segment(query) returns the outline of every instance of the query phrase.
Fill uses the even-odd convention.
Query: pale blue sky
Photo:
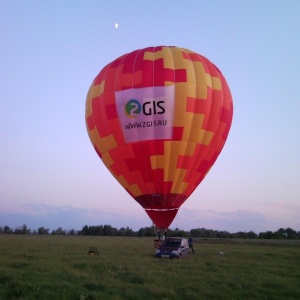
[[[106,64],[123,54],[146,46],[171,45],[188,48],[205,56],[218,66],[226,78],[232,92],[234,103],[234,116],[231,131],[223,151],[207,177],[183,206],[171,226],[187,229],[202,227],[233,232],[253,230],[257,232],[289,227],[300,231],[300,120],[300,1],[288,1],[200,1],[32,1],[1,0],[0,5],[0,102],[0,226],[8,225],[14,228],[25,223],[33,229],[41,226],[53,228],[80,229],[85,225],[109,224],[117,228],[129,226],[134,229],[151,225],[151,221],[141,207],[123,190],[104,166],[94,151],[87,135],[84,116],[86,94],[93,79]],[[117,21],[118,29],[114,26]]]

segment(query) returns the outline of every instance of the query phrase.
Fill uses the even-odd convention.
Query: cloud
[[[259,232],[264,230],[264,227],[268,222],[267,218],[262,213],[248,210],[239,210],[226,212],[222,212],[210,210],[194,210],[182,208],[180,212],[178,224],[178,228],[183,228],[187,230],[193,228],[204,228],[216,230],[224,230],[229,232],[246,231],[252,231]],[[176,221],[172,223],[176,224]]]
[[[265,204],[265,205],[267,209],[264,209],[265,213],[271,221],[272,223],[277,225],[279,229],[280,227],[285,228],[290,227],[296,230],[299,230],[300,226],[300,217],[299,219],[300,211],[300,205],[286,201],[287,202],[281,201],[278,201],[274,202],[270,202]]]
[[[95,209],[77,208],[70,206],[59,206],[40,204],[25,204],[15,211],[7,212],[0,211],[0,226],[8,226],[12,228],[15,228],[26,224],[28,228],[35,229],[42,227],[48,228],[51,230],[61,227],[64,229],[74,229],[78,230],[87,225],[110,225],[119,228],[128,226],[136,230],[142,227],[149,226],[146,214],[139,216],[135,216],[108,208],[100,210]]]
[[[6,212],[0,211],[0,226],[8,226],[12,228],[16,228],[26,224],[28,228],[33,230],[42,227],[49,228],[51,230],[61,227],[67,230],[72,229],[79,230],[86,225],[110,225],[117,228],[126,227],[128,226],[134,230],[138,230],[143,227],[147,227],[152,225],[151,221],[143,210],[126,211],[108,207],[103,209],[97,209],[77,208],[70,206],[60,206],[41,204],[28,204],[20,206],[17,210]],[[290,227],[297,230],[299,226],[299,218],[291,219],[283,219],[281,216],[264,214],[260,212],[249,210],[221,211],[209,210],[196,210],[185,208],[181,208],[178,213],[170,228],[175,229],[176,227],[181,229],[188,230],[196,228],[203,228],[223,231],[224,230],[232,233],[240,231],[253,231],[257,233],[269,230],[275,231],[282,227],[285,228]],[[280,209],[283,211],[289,207],[285,206]]]
[[[273,202],[268,204],[268,205],[273,207],[274,208],[281,210],[293,211],[298,214],[300,213],[300,205],[299,205],[292,203],[282,202],[276,201],[278,202]]]

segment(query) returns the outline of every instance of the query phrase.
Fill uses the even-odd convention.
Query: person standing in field
[[[191,235],[189,235],[188,243],[189,245],[189,249],[193,251],[192,252],[194,255],[193,241],[193,239]]]

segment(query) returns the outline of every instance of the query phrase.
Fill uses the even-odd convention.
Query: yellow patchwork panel
[[[108,167],[109,167],[114,164],[114,162],[109,153],[110,152],[105,152],[107,153],[102,154],[102,158],[101,158],[104,164]]]
[[[102,138],[100,137],[98,131],[95,129],[93,129],[89,131],[89,134],[91,138],[94,142],[94,146],[102,153],[108,152],[108,151],[117,147],[118,146],[113,135],[112,134]]]
[[[134,197],[136,197],[142,194],[142,193],[140,189],[137,184],[129,185],[124,176],[122,174],[121,176],[115,177],[118,181],[123,187],[124,188],[128,190]]]
[[[102,94],[103,94],[105,87],[105,80],[103,80],[100,84],[96,85],[92,85],[90,94],[90,98],[93,99],[94,97],[98,97]]]
[[[166,47],[159,51],[155,52],[145,52],[144,55],[144,60],[151,60],[153,61],[159,59],[163,59],[165,68],[174,69],[174,60],[172,54],[172,53],[169,48]]]

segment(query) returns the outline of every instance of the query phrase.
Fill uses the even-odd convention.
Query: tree
[[[48,235],[49,233],[49,228],[45,229],[44,227],[40,227],[39,229],[38,227],[38,234],[41,235]]]
[[[7,234],[11,234],[13,232],[11,228],[8,226],[4,226],[4,233]]]
[[[134,236],[135,234],[135,233],[132,229],[127,226],[125,230],[125,236]]]
[[[153,226],[149,227],[146,227],[140,228],[137,234],[140,237],[151,236],[149,237],[153,236],[151,237],[155,236],[155,231]]]
[[[69,230],[67,234],[70,235],[76,235],[77,233],[77,231],[73,229]]]
[[[274,234],[274,238],[277,239],[286,239],[287,237],[287,236],[286,232],[284,228],[279,228]]]
[[[14,233],[15,234],[29,234],[31,233],[31,229],[28,229],[26,224],[23,224],[22,227],[19,227],[15,228]]]
[[[104,225],[103,230],[103,235],[106,236],[113,236],[117,235],[117,229],[112,227],[113,226],[108,225]]]
[[[251,230],[251,232],[250,230],[247,234],[247,238],[254,239],[256,239],[258,236],[255,232]]]
[[[126,228],[122,227],[118,230],[117,235],[120,236],[134,236],[134,234],[135,234],[133,230],[127,226]]]
[[[63,227],[61,227],[57,228],[57,229],[52,231],[52,235],[66,235],[66,231],[61,228]]]
[[[183,237],[187,236],[189,234],[186,231],[182,230],[178,229],[180,228],[175,228],[175,230],[169,230],[168,235],[172,236]]]
[[[297,232],[291,228],[286,228],[285,230],[287,238],[290,239],[296,239],[297,237]]]
[[[265,231],[267,232],[263,232],[259,233],[259,238],[262,239],[273,239],[274,237],[274,233],[271,231]]]
[[[25,224],[23,224],[22,229],[22,234],[30,234],[31,233],[31,229],[27,228],[27,225]]]
[[[89,235],[89,228],[86,224],[79,233],[79,234],[84,235]]]

